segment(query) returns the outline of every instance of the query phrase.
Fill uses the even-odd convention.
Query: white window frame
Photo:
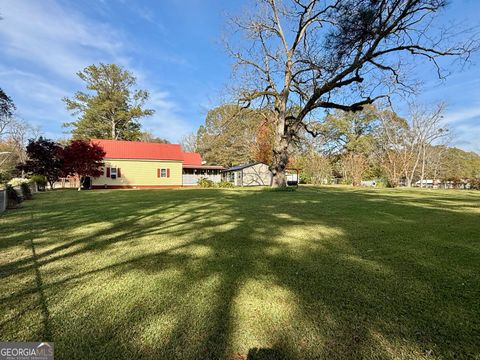
[[[161,168],[160,171],[160,177],[163,178],[167,178],[167,169],[165,168]]]
[[[116,179],[118,176],[117,167],[110,167],[110,178],[112,179]]]

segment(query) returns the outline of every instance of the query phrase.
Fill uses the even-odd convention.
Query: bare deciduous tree
[[[413,182],[414,176],[419,172],[420,183],[422,188],[425,175],[425,168],[428,155],[428,149],[437,141],[446,137],[448,130],[442,123],[444,107],[444,104],[438,104],[432,112],[418,105],[413,105],[410,111],[411,121],[410,128],[407,133],[406,145],[409,152],[409,162],[407,162],[405,170],[406,186],[411,187]]]
[[[23,163],[27,158],[25,147],[29,138],[35,138],[40,134],[40,130],[22,119],[13,116],[9,118],[7,126],[3,129],[3,133],[0,136],[0,152],[4,153],[0,160],[0,177],[7,178],[15,173],[15,166],[19,163]]]
[[[188,152],[196,152],[197,150],[197,134],[192,132],[186,135],[181,138],[180,143],[181,146],[183,151]]]
[[[238,33],[246,35],[241,39],[232,39],[229,44],[238,43],[245,44],[243,50],[238,51],[227,45],[236,62],[235,72],[241,81],[236,91],[240,102],[244,107],[257,106],[271,109],[275,120],[275,135],[271,168],[273,175],[272,187],[285,186],[285,171],[289,158],[289,150],[302,130],[317,135],[311,123],[322,111],[333,109],[356,111],[380,98],[388,97],[393,91],[412,91],[412,83],[403,71],[410,57],[420,57],[432,62],[441,77],[442,73],[437,58],[445,56],[453,56],[468,59],[471,52],[477,48],[477,42],[472,39],[459,43],[448,30],[430,31],[434,15],[446,5],[445,0],[284,0],[257,0],[255,14],[244,19],[233,18],[233,23]]]
[[[345,154],[341,159],[339,165],[344,178],[347,181],[353,186],[358,186],[361,184],[362,178],[368,166],[368,160],[364,154],[358,153],[354,153],[350,152]]]
[[[447,128],[442,122],[444,108],[444,104],[438,104],[432,111],[418,105],[412,105],[410,108],[409,120],[402,119],[392,111],[387,110],[379,111],[378,115],[381,125],[379,133],[376,138],[379,154],[383,168],[388,178],[389,183],[393,186],[397,186],[401,176],[405,178],[406,186],[411,187],[415,178],[419,178],[422,188],[429,161],[434,161],[434,157],[439,155],[434,149],[434,145],[445,145],[449,133]]]
[[[409,158],[409,153],[406,148],[405,143],[406,134],[409,129],[408,123],[405,119],[401,118],[394,112],[387,109],[377,112],[381,125],[376,136],[376,151],[379,162],[386,176],[389,186],[395,187],[399,185],[400,179],[404,175]]]
[[[433,183],[432,185],[438,185],[443,168],[444,168],[445,156],[448,150],[448,146],[445,145],[445,140],[442,144],[434,146],[428,146],[427,154],[427,158],[425,167],[425,171],[426,175],[432,179]],[[423,184],[423,181],[420,183]]]

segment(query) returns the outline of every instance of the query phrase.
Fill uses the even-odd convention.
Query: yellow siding
[[[103,175],[97,178],[93,179],[92,185],[101,186],[105,185],[116,186],[182,186],[182,162],[178,161],[135,160],[105,159],[105,166],[116,167],[121,169],[121,177],[116,179],[107,178],[105,175],[105,170]],[[161,168],[170,169],[170,178],[157,178],[157,169],[163,169]]]

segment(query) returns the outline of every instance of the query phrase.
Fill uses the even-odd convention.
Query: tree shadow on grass
[[[52,225],[44,215],[36,213],[35,223],[54,235],[75,226],[103,222],[110,225],[87,235],[57,240],[38,253],[38,264],[45,280],[41,287],[50,305],[50,327],[59,358],[142,358],[214,359],[311,358],[420,358],[429,356],[466,358],[479,353],[474,331],[479,327],[478,300],[479,282],[472,274],[478,273],[478,241],[470,237],[476,230],[477,214],[455,212],[448,208],[432,208],[436,199],[424,200],[403,195],[390,198],[374,192],[351,192],[343,190],[303,189],[294,193],[201,191],[134,192],[96,193],[96,214],[88,212],[88,202],[95,192],[82,199],[67,198],[78,206],[62,215],[62,221]],[[14,293],[1,297],[2,305],[15,312],[24,297],[38,291],[38,287],[27,284]],[[36,268],[21,259],[0,267],[10,281]],[[12,340],[20,332],[10,322],[6,328]]]

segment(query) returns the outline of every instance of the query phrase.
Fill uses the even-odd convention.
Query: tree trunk
[[[412,187],[413,180],[415,176],[416,171],[420,160],[421,154],[421,153],[422,152],[418,151],[415,162],[414,163],[411,169],[407,170],[406,170],[405,174],[407,179],[407,187]]]
[[[114,141],[116,138],[116,125],[114,120],[112,118],[111,123],[111,137]]]
[[[424,186],[425,169],[426,155],[426,149],[424,144],[422,152],[422,165],[421,172],[420,183],[420,187],[423,188]]]
[[[411,186],[412,188],[413,177],[413,176],[414,175],[410,176],[408,171],[405,171],[406,187],[410,188]]]
[[[272,188],[279,188],[287,186],[286,177],[286,169],[288,164],[289,156],[288,152],[290,143],[288,133],[286,133],[285,112],[282,108],[277,118],[275,136],[273,150],[272,163],[270,169],[272,173]]]
[[[272,163],[271,167],[272,175],[272,188],[277,188],[286,187],[287,184],[286,179],[286,169],[288,162],[288,145],[285,145],[285,141],[283,139],[278,145],[274,147]]]

